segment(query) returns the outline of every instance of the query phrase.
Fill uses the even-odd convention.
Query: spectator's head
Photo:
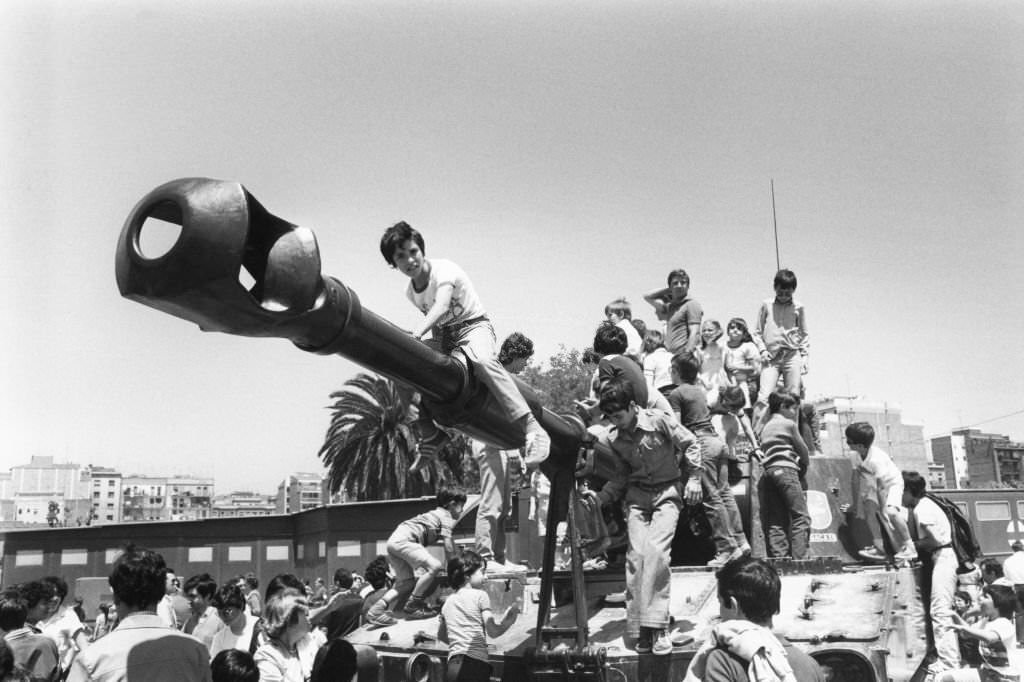
[[[192,612],[197,615],[204,613],[211,604],[212,599],[217,590],[217,585],[215,580],[207,573],[203,573],[191,577],[186,581],[183,590],[185,598],[189,601]]]
[[[290,589],[268,598],[264,612],[264,625],[266,634],[273,639],[277,639],[290,646],[310,631],[310,625],[308,619],[309,608],[305,596],[301,595]]]
[[[916,505],[918,501],[924,497],[927,489],[926,480],[918,472],[910,471],[902,471],[902,475],[904,483],[904,487],[903,506],[910,508]]]
[[[1019,540],[1015,540],[1011,545],[1011,550],[1015,552],[1019,552],[1024,551],[1024,542]]]
[[[534,354],[533,341],[520,332],[513,332],[502,343],[498,356],[498,360],[510,374],[518,374],[524,370],[529,360]]]
[[[47,576],[41,579],[42,581],[48,583],[52,586],[54,594],[52,598],[55,599],[56,608],[62,605],[68,594],[69,588],[67,583],[61,576]]]
[[[395,255],[398,249],[406,249],[414,244],[425,257],[425,243],[421,234],[406,222],[401,221],[388,228],[382,237],[380,243],[380,251],[387,263],[396,268]]]
[[[736,317],[729,320],[726,328],[726,332],[729,341],[734,345],[738,345],[745,342],[753,342],[748,326],[744,319]]]
[[[467,583],[472,584],[473,575],[480,575],[482,581],[483,571],[487,562],[479,554],[471,550],[467,550],[461,554],[450,559],[447,565],[447,572],[450,586],[454,589],[458,589]]]
[[[660,330],[654,329],[649,329],[645,331],[644,340],[644,351],[650,353],[660,347],[664,347],[664,334]]]
[[[966,591],[960,590],[955,592],[954,597],[954,606],[956,611],[961,614],[973,605],[973,600],[970,593]]]
[[[875,432],[873,427],[867,422],[860,421],[852,423],[846,427],[845,431],[846,443],[853,451],[859,454],[862,458],[866,457],[867,452],[873,444],[875,437]]]
[[[107,602],[102,602],[98,605],[98,609],[105,617],[109,617],[110,613],[110,609],[111,605]]]
[[[123,606],[121,616],[127,615],[123,611],[155,610],[157,604],[165,594],[167,568],[162,556],[154,551],[129,545],[114,563],[109,582],[113,592],[115,603]]]
[[[599,396],[599,407],[607,419],[615,426],[620,429],[629,429],[637,418],[639,410],[636,400],[634,388],[630,382],[614,379],[606,382],[602,385]]]
[[[1014,588],[1007,585],[986,585],[982,590],[982,595],[978,602],[983,614],[991,619],[998,617],[1006,618],[1013,622],[1017,603],[1017,598]]]
[[[585,348],[581,354],[581,363],[586,367],[592,365],[596,366],[600,360],[600,356],[591,348]]]
[[[284,590],[290,588],[296,590],[300,593],[304,592],[305,587],[302,581],[296,575],[289,573],[283,573],[273,577],[268,584],[265,593],[265,600],[276,594],[280,594]]]
[[[692,358],[678,354],[673,356],[672,361],[672,369],[678,382],[684,384],[696,384],[699,373],[699,364]]]
[[[628,340],[624,330],[611,323],[605,322],[598,327],[595,333],[593,348],[594,352],[602,357],[608,355],[620,355],[625,353],[628,347]]]
[[[210,604],[216,609],[219,617],[225,624],[230,624],[236,621],[244,612],[245,598],[236,581],[229,581],[218,588],[210,600]]]
[[[998,559],[989,557],[980,562],[980,566],[982,578],[985,583],[990,584],[999,579],[1004,577],[1003,567]]]
[[[719,395],[719,405],[726,410],[733,413],[737,412],[745,407],[747,397],[745,393],[745,386],[733,385],[727,386],[721,389]]]
[[[448,509],[456,519],[461,513],[467,500],[467,494],[463,489],[453,486],[444,486],[437,492],[436,501],[437,506]]]
[[[259,586],[259,581],[257,577],[254,573],[250,572],[244,576],[245,585],[248,590],[257,590]]]
[[[375,590],[380,590],[387,586],[389,566],[386,557],[378,556],[367,565],[364,573],[364,577],[368,584]]]
[[[52,614],[56,593],[54,586],[50,583],[43,580],[33,580],[17,586],[25,602],[27,610],[26,622],[33,624],[46,619]]]
[[[219,652],[212,660],[211,664],[212,682],[259,682],[260,674],[252,656],[249,652],[236,649],[226,649]]]
[[[346,640],[337,638],[328,642],[320,648],[314,659],[311,677],[311,682],[352,682],[358,670],[357,653],[352,644]]]
[[[717,572],[718,594],[722,620],[737,618],[745,619],[760,625],[769,626],[773,617],[780,609],[781,581],[775,569],[763,560],[747,556],[726,564]]]
[[[792,300],[793,293],[797,287],[797,280],[796,276],[791,270],[785,269],[781,269],[776,274],[773,281],[773,284],[776,295],[776,300],[781,303],[786,303]]]
[[[0,591],[0,629],[5,633],[25,627],[28,609],[24,596],[17,587],[10,587]]]
[[[687,272],[684,269],[680,268],[671,271],[667,276],[666,283],[670,290],[673,290],[675,286],[682,286],[688,289],[690,282],[690,278]]]
[[[165,594],[171,595],[177,592],[180,587],[180,582],[172,568],[168,568],[165,580]]]
[[[608,322],[616,325],[621,319],[630,320],[632,316],[631,311],[631,307],[626,298],[622,297],[617,299],[606,305],[604,311]]]
[[[705,319],[701,325],[701,348],[706,349],[711,344],[718,341],[723,336],[723,331],[720,323],[714,319]]]
[[[632,318],[630,322],[641,338],[644,338],[647,332],[647,326],[645,322],[641,319]]]
[[[800,403],[799,397],[792,393],[783,389],[779,389],[772,392],[768,398],[768,412],[771,414],[781,414],[790,419],[795,421],[797,417],[797,410]]]
[[[335,586],[342,590],[347,590],[351,589],[353,582],[353,576],[351,571],[343,567],[336,569],[333,580]]]

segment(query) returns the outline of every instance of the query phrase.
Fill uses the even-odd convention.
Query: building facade
[[[276,496],[246,491],[238,491],[230,493],[214,496],[210,511],[210,518],[224,518],[250,516],[267,516],[277,513]]]
[[[316,508],[324,504],[322,496],[322,475],[311,473],[293,473],[279,484],[276,505],[278,514],[290,514]]]
[[[946,435],[932,438],[930,442],[934,463],[942,468],[949,487],[958,488],[1022,487],[1022,459],[1024,455],[1024,443],[1014,442],[1006,435],[987,433],[980,429],[957,429]]]

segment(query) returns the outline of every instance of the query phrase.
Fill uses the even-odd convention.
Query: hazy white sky
[[[376,247],[383,228],[403,218],[425,232],[428,255],[452,258],[471,274],[500,334],[522,329],[546,358],[561,345],[586,347],[608,301],[625,294],[643,320],[655,317],[640,297],[678,266],[691,272],[693,293],[711,317],[753,316],[775,273],[769,182],[774,177],[782,263],[796,271],[812,334],[810,396],[853,393],[898,404],[930,434],[1015,413],[983,427],[1024,441],[1024,402],[1019,337],[1024,328],[1024,4],[1009,2],[445,2],[69,2],[8,0],[0,4],[0,316],[0,470],[39,454],[142,472],[215,475],[218,489],[271,489],[291,470],[317,470],[331,393],[356,371],[350,362],[302,353],[287,342],[204,334],[194,326],[119,297],[114,280],[114,249],[124,218],[146,192],[175,177],[201,176],[240,181],[274,214],[317,232],[325,271],[357,290],[365,306],[405,327],[419,314],[403,298],[404,278],[386,267]]]

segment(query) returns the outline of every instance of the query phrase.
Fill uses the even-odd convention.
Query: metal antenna
[[[770,178],[770,185],[772,209],[773,225],[775,245],[776,260],[777,270],[781,269],[779,253],[779,246],[775,204],[774,189],[774,180]]]

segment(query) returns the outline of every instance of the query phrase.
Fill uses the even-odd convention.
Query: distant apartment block
[[[935,464],[942,467],[944,476],[950,487],[958,489],[972,487],[978,488],[991,487],[1022,487],[1022,459],[1024,455],[1024,443],[1011,441],[1009,436],[983,432],[978,429],[967,428],[952,431],[949,435],[932,438],[930,443],[932,455]]]
[[[323,505],[322,490],[322,475],[311,473],[292,473],[279,484],[276,502],[277,514],[288,514],[315,508]]]
[[[875,445],[886,451],[901,470],[917,471],[923,476],[929,476],[929,461],[923,433],[923,425],[902,422],[902,409],[897,404],[870,400],[860,397],[829,397],[813,401],[821,422],[820,435],[824,454],[851,457],[855,465],[859,463],[859,457],[845,445],[845,429],[849,424],[862,421],[871,424],[875,431]]]
[[[123,521],[194,520],[209,518],[214,488],[213,478],[142,476],[123,476]]]
[[[90,525],[101,525],[121,522],[122,506],[122,474],[114,469],[106,467],[89,467],[88,471],[91,489],[92,518]]]
[[[265,516],[277,513],[276,496],[244,491],[240,491],[214,496],[209,515],[213,518],[252,516]]]
[[[10,487],[13,504],[9,506],[10,517],[5,515],[4,520],[24,524],[45,524],[74,525],[83,523],[88,516],[91,507],[88,472],[79,465],[72,463],[55,463],[53,456],[32,456],[29,463],[12,467],[10,471]]]

